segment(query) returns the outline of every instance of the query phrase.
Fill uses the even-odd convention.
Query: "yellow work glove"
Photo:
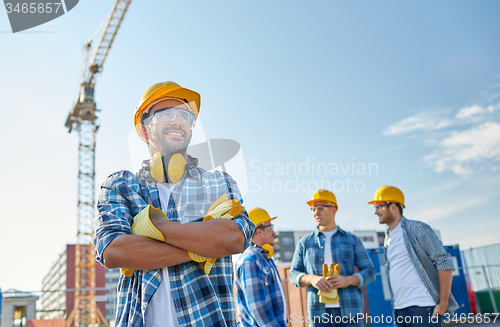
[[[132,226],[132,234],[135,235],[145,236],[162,242],[164,241],[164,237],[162,233],[151,223],[151,218],[163,218],[168,220],[167,216],[165,215],[163,211],[152,206],[148,205],[147,207],[137,214],[134,218]],[[132,276],[134,270],[120,268],[122,274],[128,277]]]
[[[169,220],[162,210],[156,208],[150,205],[136,215],[132,227],[132,234],[144,236],[160,241],[164,242],[164,237],[160,231],[151,223],[151,218],[163,218]],[[209,211],[202,221],[205,221],[218,218],[232,219],[240,215],[244,208],[243,207],[238,200],[229,200],[226,196],[222,196],[210,206]],[[206,274],[208,275],[216,259],[208,258],[188,251],[188,255],[192,260],[200,263]],[[121,273],[127,277],[132,276],[134,270],[121,268]]]
[[[204,221],[221,218],[226,219],[232,219],[240,215],[244,208],[238,200],[228,200],[227,196],[221,196],[211,205],[208,211],[203,220]],[[216,261],[216,258],[209,258],[195,254],[189,251],[188,252],[190,258],[194,261],[199,262],[203,269],[206,275],[208,275]]]
[[[319,298],[319,302],[325,304],[335,304],[339,302],[338,294],[337,289],[332,289],[329,293],[318,291]],[[330,264],[330,268],[328,268],[327,264],[323,263],[323,278],[327,278],[328,276],[339,275],[340,273],[340,266],[337,264],[332,263]]]

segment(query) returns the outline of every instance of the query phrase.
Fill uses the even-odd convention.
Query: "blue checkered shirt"
[[[287,321],[284,311],[284,300],[280,287],[281,280],[275,278],[278,272],[273,260],[267,257],[266,251],[259,247],[250,245],[238,259],[235,268],[235,283],[236,287],[240,326],[287,327]]]
[[[345,231],[338,227],[338,231],[332,236],[331,245],[332,261],[336,264],[340,265],[342,276],[348,276],[353,275],[359,279],[359,286],[349,286],[345,288],[339,288],[338,292],[341,316],[353,317],[364,311],[364,302],[362,292],[362,287],[367,284],[375,280],[376,274],[373,264],[360,240],[354,235]],[[305,274],[322,276],[322,267],[324,260],[324,252],[325,236],[317,227],[316,230],[300,239],[293,256],[290,272],[290,281],[300,288],[299,279]],[[326,312],[325,305],[319,302],[318,290],[310,284],[307,291],[308,312],[311,320],[312,320]],[[355,273],[355,266],[358,268],[359,272]]]
[[[232,264],[231,256],[217,259],[209,275],[205,275],[199,263],[193,261],[168,268],[171,289],[178,320],[180,326],[236,326],[236,316],[234,306]],[[131,233],[132,218],[149,204],[161,209],[158,190],[145,162],[142,169],[136,174],[126,171],[120,171],[109,176],[102,186],[97,206],[99,213],[95,226],[94,243],[97,261],[103,264],[103,251],[118,236]],[[161,208],[171,221],[196,222],[201,221],[212,203],[223,195],[242,201],[241,196],[235,182],[228,174],[219,172],[211,173],[197,167],[198,160],[190,157],[183,178],[173,187],[167,208]],[[156,270],[136,270],[131,277],[121,276],[118,285],[118,300],[115,326],[120,327],[145,326],[148,305],[160,284],[162,275],[160,268]],[[248,217],[247,212],[243,211],[241,215],[234,219],[246,238],[245,249],[248,245],[255,227]]]
[[[453,261],[450,254],[447,253],[442,244],[430,226],[420,221],[409,220],[402,216],[401,225],[403,232],[403,237],[409,256],[428,292],[436,303],[440,303],[440,285],[439,281],[438,270],[453,270]],[[447,311],[452,314],[459,307],[450,291],[450,293]],[[385,251],[387,278],[389,278],[390,268],[390,263],[387,258],[387,245]],[[391,286],[388,279],[391,297],[394,298]],[[388,234],[386,234],[386,245],[388,240]]]

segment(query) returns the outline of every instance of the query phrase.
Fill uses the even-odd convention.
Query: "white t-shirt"
[[[326,232],[321,232],[325,235],[324,256],[324,263],[326,263],[329,267],[332,262],[333,264],[333,261],[331,249],[331,242],[333,235],[337,232],[338,228],[335,228],[334,230]],[[326,309],[327,308],[339,308],[340,306],[340,300],[338,303],[334,304],[325,304]]]
[[[146,327],[179,327],[179,325],[171,291],[168,270],[167,268],[162,268],[162,278],[159,286],[152,298],[146,310]],[[168,203],[171,192],[171,188],[169,184],[158,183],[157,186],[159,192],[159,196],[162,207],[165,211],[168,207]]]
[[[403,230],[400,224],[389,233],[390,241],[387,250],[387,257],[390,266],[389,275],[390,284],[394,295],[394,309],[402,309],[411,306],[432,306],[436,305],[433,299],[428,292],[412,262],[405,244],[403,236]]]

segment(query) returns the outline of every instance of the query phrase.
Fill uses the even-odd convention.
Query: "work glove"
[[[163,234],[151,223],[151,218],[163,218],[169,220],[162,210],[156,208],[150,205],[149,205],[134,217],[134,221],[132,225],[132,234],[144,236],[163,242],[164,238]],[[243,207],[238,200],[229,200],[226,196],[222,196],[210,206],[209,211],[202,221],[206,221],[217,218],[232,219],[240,215],[244,208]],[[206,274],[208,275],[216,259],[208,258],[188,251],[188,255],[192,260],[200,263]],[[132,276],[134,270],[121,268],[121,273],[127,277]]]
[[[163,211],[150,205],[147,206],[147,207],[137,214],[134,218],[132,226],[132,234],[135,235],[145,236],[162,242],[164,241],[164,237],[162,233],[153,225],[150,219],[153,218],[163,218],[168,220],[167,216],[165,215]],[[134,270],[128,269],[120,268],[121,272],[124,276],[128,277],[132,276]]]
[[[221,218],[226,219],[232,219],[240,215],[244,208],[238,200],[230,200],[225,196],[221,196],[211,205],[208,211],[203,220],[204,221]],[[194,261],[199,262],[205,273],[208,275],[216,261],[216,258],[209,258],[195,254],[189,251],[188,252],[190,258]]]
[[[329,293],[318,291],[319,298],[319,302],[325,304],[335,304],[339,302],[339,299],[337,289],[332,289]],[[331,263],[329,269],[326,263],[324,263],[323,266],[323,278],[327,278],[328,276],[339,275],[340,273],[340,266],[337,264]]]

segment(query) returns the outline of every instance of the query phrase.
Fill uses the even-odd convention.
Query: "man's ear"
[[[141,125],[139,129],[140,134],[142,138],[148,141],[149,141],[149,137],[145,126],[143,125]]]

